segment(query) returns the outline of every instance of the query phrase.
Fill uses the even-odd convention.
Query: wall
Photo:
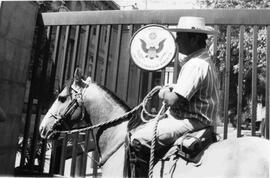
[[[1,162],[0,171],[0,175],[12,175],[14,171],[15,159],[19,130],[19,126],[21,123],[21,115],[23,107],[23,102],[25,90],[27,74],[31,55],[32,44],[38,8],[37,4],[33,2],[27,1],[22,2],[18,1],[7,1],[2,3],[0,11],[0,99],[0,106],[6,114],[7,118],[4,122],[0,122],[0,164]]]

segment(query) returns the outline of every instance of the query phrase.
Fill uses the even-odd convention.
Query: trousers
[[[168,111],[166,114],[167,116],[159,121],[157,127],[156,141],[157,145],[163,147],[163,146],[167,146],[175,142],[179,137],[188,132],[201,129],[207,126],[207,125],[196,119],[191,119],[185,118],[181,119],[173,117]],[[137,130],[132,134],[131,139],[131,143],[135,140],[141,144],[146,146],[150,146],[153,135],[155,124],[156,123],[152,120],[151,120],[138,130]]]

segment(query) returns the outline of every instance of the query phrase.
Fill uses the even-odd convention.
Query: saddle
[[[200,158],[197,157],[200,153],[206,149],[209,145],[217,141],[213,126],[209,126],[209,127],[196,131],[188,133],[182,136],[175,141],[173,145],[165,155],[165,156],[161,159],[165,161],[169,159],[173,156],[176,157],[180,157],[185,160],[189,162],[197,163],[198,162]]]
[[[210,126],[203,129],[196,131],[190,132],[178,138],[174,143],[174,144],[169,147],[159,151],[155,153],[155,162],[160,160],[164,162],[164,161],[168,161],[172,158],[174,159],[181,158],[189,162],[198,163],[201,156],[199,156],[209,145],[217,141],[213,126]],[[144,177],[147,175],[149,158],[150,148],[143,145],[138,145],[136,146],[128,146],[127,153],[128,160],[128,164],[133,171],[138,173],[135,174],[137,178],[139,171],[139,177]],[[134,176],[130,176],[132,171],[129,169],[127,171],[129,175],[128,177],[136,177]]]

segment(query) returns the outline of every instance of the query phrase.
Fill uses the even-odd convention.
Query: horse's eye
[[[58,101],[62,102],[63,104],[65,102],[67,97],[65,96],[58,96]]]

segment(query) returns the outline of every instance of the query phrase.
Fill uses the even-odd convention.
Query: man
[[[176,83],[172,88],[166,87],[160,90],[159,97],[171,107],[166,113],[166,117],[158,122],[157,131],[157,143],[156,148],[158,149],[173,144],[176,139],[188,132],[201,129],[212,124],[214,119],[216,119],[218,110],[218,86],[217,77],[214,64],[213,63],[206,48],[206,43],[207,35],[217,35],[217,32],[213,28],[206,26],[203,18],[197,17],[181,17],[176,28],[169,29],[169,31],[176,32],[176,44],[177,42],[179,52],[187,56],[183,61],[183,65],[180,72]],[[154,122],[145,123],[145,127],[135,132],[131,137],[131,141],[134,148],[138,147],[138,145],[143,145],[149,147],[151,144],[152,135],[154,127]]]

